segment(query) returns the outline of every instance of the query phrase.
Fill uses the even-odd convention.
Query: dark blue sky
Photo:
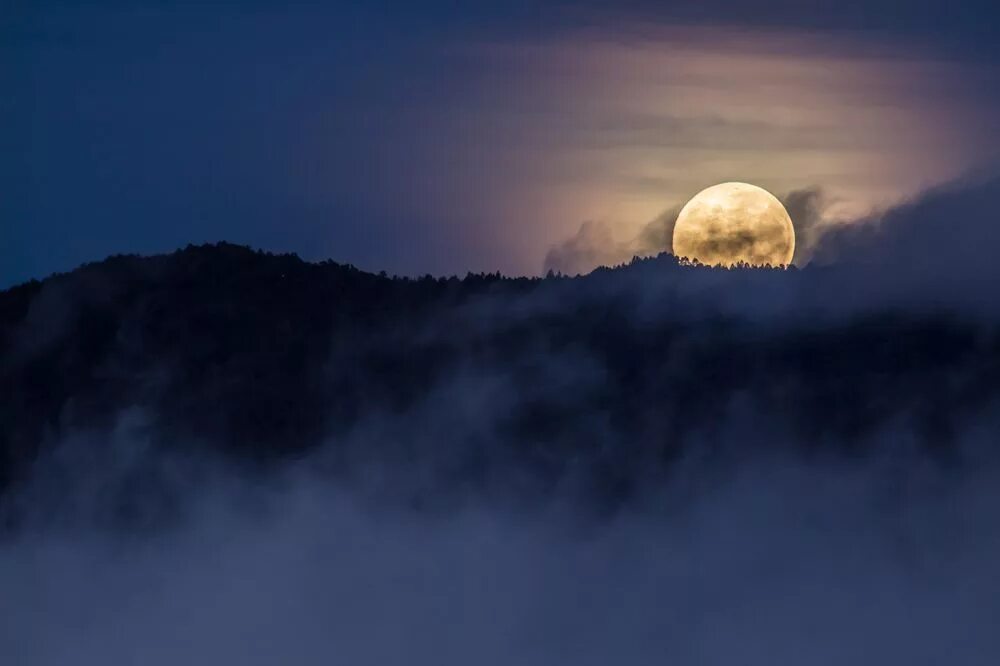
[[[635,94],[636,103],[581,116],[618,94],[608,83],[630,78],[631,55],[615,58],[617,70],[607,73],[602,48],[638,39],[669,41],[688,30],[719,29],[726,38],[698,36],[698,52],[726,49],[731,34],[756,34],[753,53],[790,35],[797,40],[788,57],[803,59],[802,35],[816,35],[838,59],[828,66],[807,52],[810,68],[846,70],[857,39],[866,58],[921,63],[905,73],[908,88],[879,108],[913,107],[922,85],[945,86],[955,70],[969,74],[953,109],[936,106],[927,114],[942,139],[926,151],[957,143],[945,130],[950,118],[997,115],[992,92],[984,90],[997,65],[1000,10],[994,3],[842,2],[827,1],[628,3],[445,3],[282,3],[54,2],[15,2],[0,9],[0,225],[0,287],[115,253],[166,251],[186,244],[224,239],[311,258],[329,257],[374,270],[411,273],[501,269],[514,272],[536,271],[548,246],[590,214],[637,223],[657,204],[635,184],[644,179],[663,190],[666,208],[669,174],[633,152],[605,160],[588,141],[613,118],[628,118],[631,133],[651,102]],[[906,184],[920,185],[991,158],[989,150],[960,149],[946,171],[907,174]],[[855,62],[842,97],[872,95],[900,70],[889,67],[877,85],[863,79]],[[661,85],[677,87],[670,113],[690,124],[687,70]],[[808,178],[824,186],[825,163],[816,160]],[[689,124],[677,131],[689,145],[700,133]],[[741,124],[754,120],[725,118],[727,130],[739,135]],[[786,132],[774,140],[784,150],[794,142]],[[622,177],[623,163],[645,166]],[[783,175],[760,175],[781,188]],[[743,164],[729,168],[753,179]],[[783,126],[802,130],[797,116]],[[734,140],[734,149],[746,152],[746,142]],[[705,116],[719,123],[718,109]]]

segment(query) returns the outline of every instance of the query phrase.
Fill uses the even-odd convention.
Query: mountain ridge
[[[0,293],[0,459],[0,489],[30,479],[38,462],[75,433],[113,433],[123,414],[142,413],[143,435],[159,450],[214,454],[262,467],[330,450],[344,470],[414,459],[435,469],[433,485],[487,486],[496,475],[526,474],[531,492],[543,496],[579,476],[590,494],[621,501],[695,449],[729,450],[734,414],[740,414],[744,455],[750,450],[868,456],[880,431],[902,421],[919,449],[938,459],[953,457],[968,418],[985,416],[1000,394],[1000,329],[995,322],[896,307],[863,311],[822,323],[805,316],[740,315],[715,304],[715,292],[744,306],[748,294],[766,303],[792,284],[806,292],[827,275],[823,270],[721,270],[686,266],[668,254],[577,277],[506,278],[497,273],[445,278],[391,278],[333,262],[314,263],[220,243],[153,257],[118,256]]]

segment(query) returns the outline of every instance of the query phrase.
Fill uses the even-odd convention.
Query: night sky
[[[1000,665],[1000,30],[1000,3],[916,0],[368,2],[353,3],[8,0],[0,3],[0,658],[1,666],[274,666],[644,666]]]
[[[999,148],[999,11],[993,3],[938,3],[879,0],[845,7],[840,2],[769,2],[477,3],[282,3],[58,2],[37,0],[7,4],[0,11],[0,146],[1,285],[7,286],[117,253],[158,253],[191,243],[224,240],[403,274],[464,274],[466,270],[538,275],[550,250],[591,220],[625,238],[700,189],[724,179],[754,182],[782,196],[807,188],[823,189],[825,222],[845,223],[943,182],[991,168]]]

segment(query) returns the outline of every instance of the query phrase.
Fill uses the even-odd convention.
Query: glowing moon
[[[791,219],[781,202],[766,190],[753,185],[737,182],[727,182],[704,189],[692,198],[680,211],[673,232],[673,255],[695,259],[704,264],[729,266],[741,261],[754,265],[788,265],[794,253],[795,235]]]

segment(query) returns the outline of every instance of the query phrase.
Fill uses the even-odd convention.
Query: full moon
[[[781,202],[774,196],[760,187],[740,182],[727,182],[704,189],[692,198],[680,211],[673,232],[673,254],[709,265],[730,266],[742,261],[754,265],[786,266],[790,263],[794,252],[795,234],[791,219]]]

